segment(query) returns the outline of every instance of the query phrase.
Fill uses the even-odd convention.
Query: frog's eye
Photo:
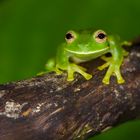
[[[97,43],[103,43],[107,40],[107,36],[105,32],[101,30],[99,30],[94,33],[94,37]]]
[[[74,32],[72,31],[70,31],[66,33],[65,38],[67,42],[67,43],[71,43],[75,40],[76,36]]]

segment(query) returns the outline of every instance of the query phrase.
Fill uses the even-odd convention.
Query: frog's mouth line
[[[100,50],[88,52],[78,52],[66,49],[65,47],[66,52],[67,51],[74,54],[84,55],[95,54],[105,52],[106,53],[109,49],[109,47],[107,47],[105,48]]]

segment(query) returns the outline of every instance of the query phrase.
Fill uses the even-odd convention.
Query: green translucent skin
[[[58,47],[56,58],[52,59],[50,59],[46,65],[46,70],[47,72],[54,71],[58,74],[60,74],[64,71],[67,71],[68,76],[67,79],[69,81],[73,81],[74,79],[74,73],[77,72],[84,76],[86,78],[85,79],[89,80],[93,76],[91,74],[87,73],[85,68],[78,65],[79,63],[88,61],[94,59],[98,57],[101,57],[105,62],[106,63],[98,67],[99,70],[103,70],[104,68],[108,67],[108,69],[102,81],[106,84],[109,84],[110,78],[112,74],[115,74],[117,78],[117,81],[120,85],[120,83],[124,83],[124,80],[120,72],[120,67],[122,64],[124,58],[128,53],[121,47],[123,44],[127,45],[131,45],[131,43],[124,41],[126,42],[120,42],[120,40],[118,36],[108,35],[102,30],[93,31],[91,30],[81,30],[79,31],[69,31],[73,38],[72,39],[68,39]],[[106,35],[107,36],[103,39],[98,38],[98,34],[99,34],[102,33]],[[111,53],[111,57],[106,57],[105,54],[107,53]]]

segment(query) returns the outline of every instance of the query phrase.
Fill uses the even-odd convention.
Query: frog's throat
[[[93,54],[101,53],[105,53],[109,51],[109,47],[106,47],[106,48],[99,50],[95,51],[83,52],[78,52],[70,50],[65,48],[65,50],[71,53],[76,54],[84,55]]]

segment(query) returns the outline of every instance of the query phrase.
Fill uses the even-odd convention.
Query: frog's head
[[[73,31],[72,30],[67,32],[65,37],[66,43],[66,45],[65,50],[71,53],[76,54],[99,54],[97,53],[101,54],[107,52],[108,49],[109,51],[109,44],[108,46],[109,42],[108,44],[107,34],[102,30],[99,30],[95,31],[89,30]]]

